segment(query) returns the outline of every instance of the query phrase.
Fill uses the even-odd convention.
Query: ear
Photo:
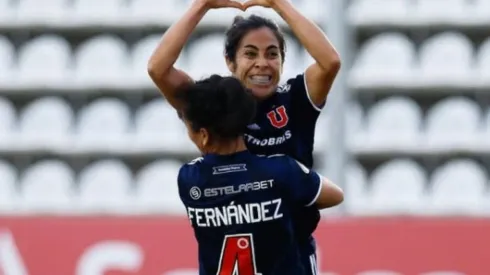
[[[201,128],[199,131],[200,139],[202,148],[204,148],[209,145],[210,141],[210,137],[209,133],[205,128]]]
[[[225,57],[226,63],[228,68],[230,72],[234,74],[236,70],[236,63],[228,58],[229,57]]]

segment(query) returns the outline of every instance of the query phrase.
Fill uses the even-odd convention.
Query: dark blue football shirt
[[[265,155],[280,154],[284,154],[290,156],[299,161],[309,168],[313,168],[313,153],[315,128],[321,109],[311,102],[307,89],[304,73],[289,80],[277,89],[276,93],[267,99],[259,103],[257,115],[253,124],[249,125],[248,130],[245,136],[247,147],[252,153]],[[320,219],[320,213],[316,207],[309,207],[297,213],[298,221],[296,225],[297,236],[303,244],[302,248],[305,260],[305,265],[310,265],[310,255],[315,253],[316,247],[314,240],[311,235],[316,228]]]
[[[254,123],[248,126],[248,130],[245,136],[247,147],[252,153],[268,155],[277,154],[285,154],[294,158],[309,168],[313,167],[313,153],[315,128],[321,109],[312,103],[308,94],[303,73],[287,81],[284,85],[280,86],[272,96],[259,103],[257,114]]]
[[[208,154],[181,167],[178,178],[179,194],[185,206],[198,243],[199,263],[200,275],[233,275],[236,268],[239,275],[285,275],[292,274],[296,275],[307,274],[302,263],[293,224],[293,213],[298,209],[313,204],[320,192],[321,182],[320,176],[288,156],[281,155],[265,157],[255,155],[248,151],[244,151],[230,155],[220,155]]]

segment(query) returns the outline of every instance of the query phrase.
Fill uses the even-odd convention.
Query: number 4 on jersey
[[[256,272],[256,268],[255,257],[253,247],[253,238],[251,234],[240,234],[236,235],[227,235],[224,240],[220,260],[219,267],[217,275],[262,275]]]

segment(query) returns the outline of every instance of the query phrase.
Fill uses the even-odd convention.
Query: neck
[[[228,155],[247,150],[243,137],[238,137],[238,138],[229,142],[221,144],[217,146],[208,152],[211,153],[221,155]]]

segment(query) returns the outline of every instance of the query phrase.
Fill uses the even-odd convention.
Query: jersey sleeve
[[[318,106],[312,102],[306,83],[305,75],[304,73],[298,75],[294,78],[289,79],[286,84],[282,89],[285,90],[289,89],[289,93],[291,93],[292,101],[292,105],[295,110],[300,113],[303,119],[313,119],[318,117],[323,108],[325,104],[324,102],[321,106]]]
[[[182,202],[185,206],[187,206],[188,196],[189,193],[187,191],[188,187],[187,186],[187,171],[188,169],[185,164],[184,166],[182,166],[178,173],[177,182],[179,194],[179,196]]]
[[[293,200],[303,206],[310,206],[314,204],[320,194],[322,183],[321,176],[317,173],[309,169],[304,165],[297,161],[293,159],[288,157],[288,165],[287,170],[288,172],[285,178],[286,186],[287,190],[286,191]]]

